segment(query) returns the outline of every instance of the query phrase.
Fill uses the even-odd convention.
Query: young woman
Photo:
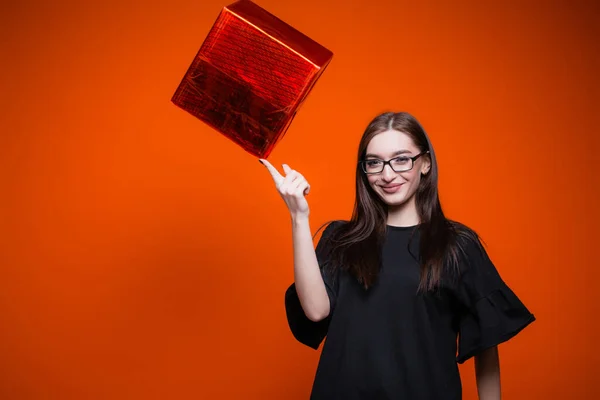
[[[260,160],[268,169],[291,214],[294,262],[294,283],[286,290],[285,303],[288,322],[293,335],[299,342],[316,349],[326,337],[313,385],[311,400],[457,400],[463,398],[458,364],[474,356],[478,393],[481,400],[500,400],[500,375],[497,345],[511,338],[536,319],[502,280],[482,245],[477,234],[467,226],[445,218],[438,196],[438,173],[435,153],[427,135],[416,119],[408,113],[385,113],[376,117],[368,126],[359,144],[356,174],[356,198],[354,211],[350,221],[335,221],[326,227],[315,250],[309,224],[309,209],[305,196],[310,190],[309,184],[301,174],[284,164],[284,177],[267,160]]]

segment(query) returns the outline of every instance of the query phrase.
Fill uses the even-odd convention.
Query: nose
[[[389,182],[393,180],[396,176],[396,172],[394,171],[393,170],[389,164],[387,165],[385,165],[384,169],[382,172],[382,179],[385,181]]]

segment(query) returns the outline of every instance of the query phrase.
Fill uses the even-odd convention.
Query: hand
[[[277,189],[284,200],[293,218],[302,217],[307,217],[309,213],[309,208],[305,197],[310,191],[310,186],[304,177],[298,172],[290,168],[287,164],[283,164],[283,168],[285,177],[280,174],[277,169],[270,164],[270,162],[264,159],[258,160],[268,169],[275,183]]]

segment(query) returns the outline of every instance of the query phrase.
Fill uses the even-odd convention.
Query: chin
[[[384,193],[379,195],[382,200],[386,205],[395,207],[400,206],[406,203],[407,200],[406,196],[402,193],[394,194],[390,194]]]

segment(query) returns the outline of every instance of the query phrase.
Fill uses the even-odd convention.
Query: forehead
[[[374,155],[382,158],[389,157],[401,151],[408,151],[413,154],[417,154],[418,150],[412,139],[405,133],[394,130],[388,130],[374,136],[367,146],[366,153]]]

